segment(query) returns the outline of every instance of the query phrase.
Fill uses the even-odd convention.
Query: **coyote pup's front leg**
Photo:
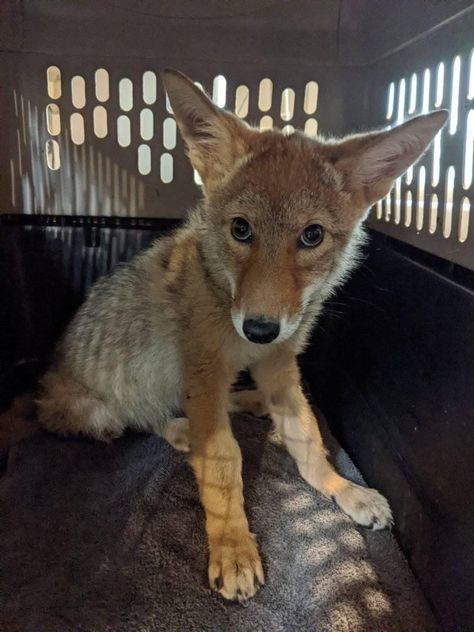
[[[189,419],[191,446],[191,463],[198,482],[201,502],[205,511],[209,553],[209,564],[208,573],[210,585],[228,599],[242,601],[254,595],[258,588],[265,580],[255,538],[250,532],[244,509],[243,486],[241,474],[242,460],[239,447],[232,433],[228,412],[228,395],[233,376],[224,377],[227,373],[214,357],[204,361],[201,356],[198,362],[187,362],[185,373],[185,410]]]
[[[347,480],[338,474],[327,460],[327,456],[315,416],[303,393],[300,382],[300,375],[295,356],[291,352],[277,351],[254,367],[252,373],[263,395],[272,419],[288,450],[295,460],[302,476],[309,484],[328,497],[333,497],[344,512],[359,524],[379,530],[392,524],[392,516],[388,503],[384,497],[375,490],[360,486]]]

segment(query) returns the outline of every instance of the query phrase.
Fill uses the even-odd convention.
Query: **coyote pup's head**
[[[203,181],[204,199],[201,211],[203,218],[203,256],[215,282],[227,290],[232,299],[231,317],[239,335],[255,343],[281,342],[293,335],[304,317],[315,304],[319,305],[356,261],[354,247],[360,236],[360,225],[370,207],[389,192],[396,178],[418,159],[447,119],[447,111],[437,111],[411,120],[395,129],[351,136],[338,141],[309,138],[299,131],[286,137],[280,130],[259,132],[231,114],[216,107],[203,92],[181,73],[167,69],[162,77],[193,167],[198,171]]]

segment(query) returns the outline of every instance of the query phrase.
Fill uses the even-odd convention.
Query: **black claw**
[[[214,588],[219,591],[223,586],[223,579],[221,575],[219,575],[214,581]]]
[[[331,495],[331,500],[335,503],[337,503],[335,495]]]

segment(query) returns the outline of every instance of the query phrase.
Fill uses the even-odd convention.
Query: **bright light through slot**
[[[459,96],[461,66],[461,60],[459,56],[456,56],[453,62],[452,73],[452,85],[451,98],[450,113],[449,132],[452,136],[456,132],[457,128],[458,120]]]

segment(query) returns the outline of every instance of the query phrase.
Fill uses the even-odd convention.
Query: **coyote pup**
[[[376,490],[363,488],[342,478],[328,462],[316,418],[302,391],[296,356],[302,351],[326,299],[345,278],[357,262],[357,249],[363,235],[361,225],[370,206],[389,192],[395,179],[419,158],[448,118],[444,110],[417,117],[394,129],[351,136],[341,140],[310,139],[299,131],[287,136],[276,130],[261,132],[215,106],[185,75],[168,69],[161,74],[191,162],[203,180],[204,199],[173,235],[162,239],[112,275],[97,282],[58,344],[53,364],[42,380],[38,403],[41,424],[59,433],[82,433],[105,441],[120,435],[126,427],[154,432],[189,450],[205,513],[209,550],[208,582],[227,599],[241,601],[252,597],[265,580],[256,541],[250,531],[243,503],[240,449],[232,434],[228,411],[238,406],[229,390],[239,370],[249,369],[257,385],[257,394],[307,483],[331,498],[359,524],[379,529],[391,524],[391,513],[387,502]],[[184,409],[187,418],[172,419]]]

